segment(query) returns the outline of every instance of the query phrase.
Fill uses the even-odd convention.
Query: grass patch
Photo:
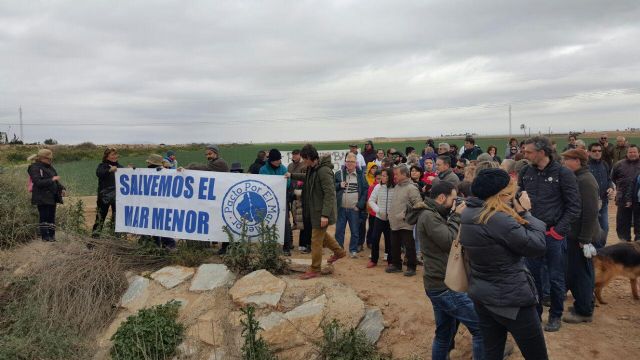
[[[112,360],[128,360],[169,359],[175,354],[177,346],[183,341],[185,327],[176,321],[181,304],[173,300],[165,304],[139,310],[137,314],[129,317],[121,325],[112,337],[113,345],[111,352]]]
[[[261,330],[260,324],[255,318],[255,309],[253,306],[249,306],[241,310],[246,317],[246,319],[241,320],[242,332],[242,336],[244,340],[244,343],[242,347],[242,360],[275,360],[277,359],[272,350],[270,350],[267,343],[258,335],[258,331]]]
[[[16,168],[0,173],[0,249],[7,249],[21,243],[29,241],[36,236],[38,225],[38,216],[37,209],[31,203],[31,194],[27,189],[28,175],[25,168]]]
[[[391,360],[391,356],[379,353],[375,345],[370,343],[363,332],[355,328],[346,329],[334,319],[332,322],[322,325],[323,333],[323,337],[317,345],[320,360],[359,360],[363,359],[374,360]]]
[[[256,239],[250,238],[247,234],[246,224],[244,225],[240,235],[237,239],[228,227],[222,228],[228,237],[229,243],[226,254],[223,259],[224,263],[230,270],[242,275],[261,269],[264,269],[275,275],[288,274],[288,262],[284,257],[281,249],[282,245],[277,241],[278,237],[277,229],[275,225],[269,226],[263,223],[259,234]]]

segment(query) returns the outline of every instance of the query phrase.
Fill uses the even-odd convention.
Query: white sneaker
[[[384,260],[386,261],[388,257],[388,254],[386,253],[384,253]]]
[[[351,258],[356,258],[358,257],[357,252],[351,252],[351,255],[350,253]]]
[[[306,247],[302,246],[299,246],[298,251],[299,251],[301,252],[306,250]]]

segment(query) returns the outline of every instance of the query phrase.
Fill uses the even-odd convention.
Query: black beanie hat
[[[483,200],[484,200],[498,193],[509,185],[511,179],[507,172],[498,168],[482,169],[476,176],[471,186],[471,191],[473,195]]]
[[[269,161],[274,161],[281,160],[282,158],[282,156],[279,150],[277,149],[271,149],[269,152],[268,157]]]

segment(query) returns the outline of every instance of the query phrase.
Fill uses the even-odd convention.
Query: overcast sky
[[[623,128],[640,125],[640,0],[487,1],[190,1],[180,0],[28,1],[0,0],[0,131],[19,134],[18,109],[22,105],[25,139],[30,142],[52,137],[63,143],[90,141],[101,143],[259,142],[346,139],[375,137],[430,136],[452,133],[508,134],[508,104],[513,103],[513,132],[518,134],[521,122],[532,128],[532,132]]]

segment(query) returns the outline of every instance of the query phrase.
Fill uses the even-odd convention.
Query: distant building
[[[8,137],[6,132],[0,132],[0,144],[7,144],[9,142]]]

